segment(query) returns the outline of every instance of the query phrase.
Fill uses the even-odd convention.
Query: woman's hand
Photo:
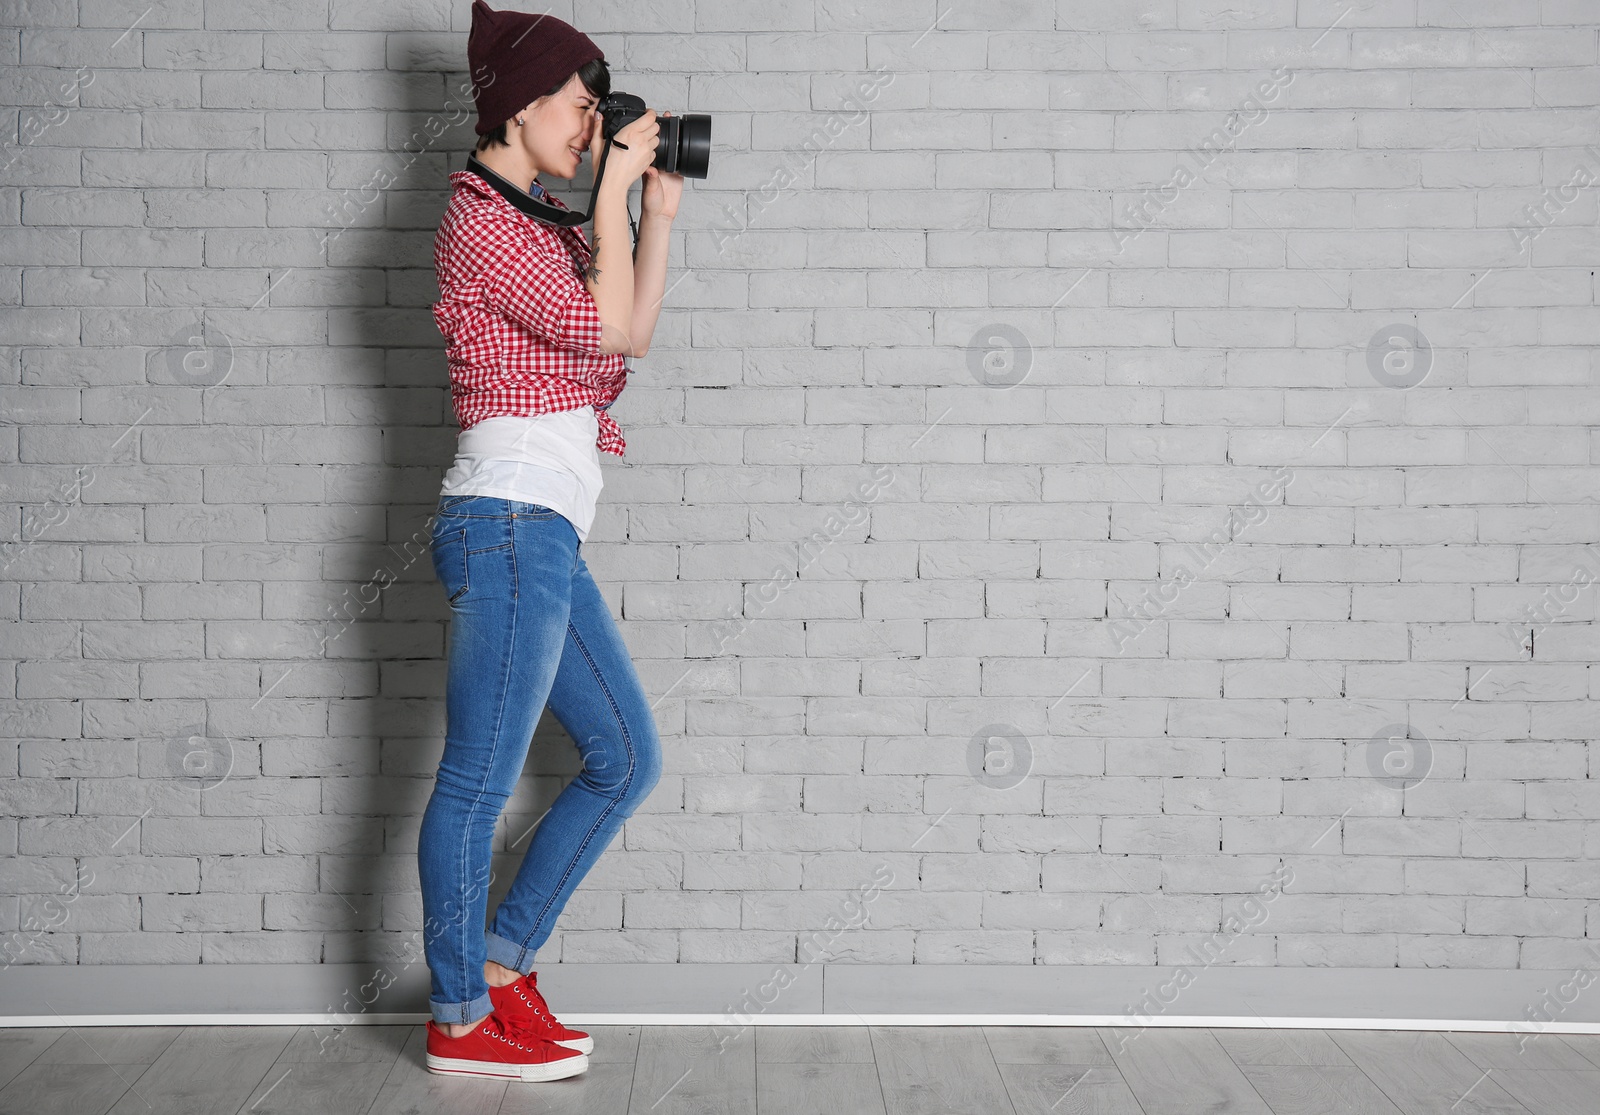
[[[655,158],[660,128],[654,110],[647,110],[643,114],[619,130],[611,142],[611,150],[607,158],[606,169],[616,174],[616,181],[627,187],[640,177]],[[591,142],[591,159],[594,167],[598,168],[606,146],[603,125],[597,124]]]
[[[663,218],[669,221],[675,218],[683,190],[684,176],[680,174],[663,172],[652,165],[645,169],[641,201],[642,216]],[[670,112],[664,112],[662,116],[670,116]]]

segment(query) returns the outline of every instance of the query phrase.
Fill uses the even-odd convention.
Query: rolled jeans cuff
[[[525,975],[533,969],[533,951],[522,945],[492,932],[485,931],[486,959]]]
[[[481,1019],[492,1011],[493,1005],[489,994],[486,992],[478,998],[466,1003],[443,1004],[429,1000],[433,1020],[437,1023],[467,1024]]]

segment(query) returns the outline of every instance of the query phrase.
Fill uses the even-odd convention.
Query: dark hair
[[[611,83],[608,65],[603,59],[595,59],[586,63],[576,72],[580,81],[593,96],[602,101],[609,95]],[[475,150],[481,151],[494,146],[509,146],[506,134],[507,122],[503,122],[478,138]],[[570,79],[571,74],[544,95],[551,96],[560,92]]]

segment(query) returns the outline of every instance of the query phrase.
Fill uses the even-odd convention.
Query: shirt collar
[[[488,167],[477,159],[474,154],[468,153],[465,173],[480,180],[489,187],[488,191],[480,189],[479,193],[496,193],[517,210],[534,219],[548,219],[540,207],[540,202],[570,213],[570,208],[558,198],[544,189],[536,179],[531,182],[529,190],[524,190]]]

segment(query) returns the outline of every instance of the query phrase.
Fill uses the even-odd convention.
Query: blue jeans
[[[424,918],[424,951],[431,975],[430,1011],[437,1022],[473,1023],[492,1008],[483,971],[486,958],[525,974],[575,888],[660,778],[660,746],[653,715],[616,624],[581,555],[577,532],[562,514],[536,503],[458,494],[440,499],[432,531],[432,560],[452,611],[447,671],[445,744],[419,835],[418,859]],[[493,831],[524,766],[536,724],[546,703],[577,745],[584,766],[538,823],[512,884],[485,931]]]

